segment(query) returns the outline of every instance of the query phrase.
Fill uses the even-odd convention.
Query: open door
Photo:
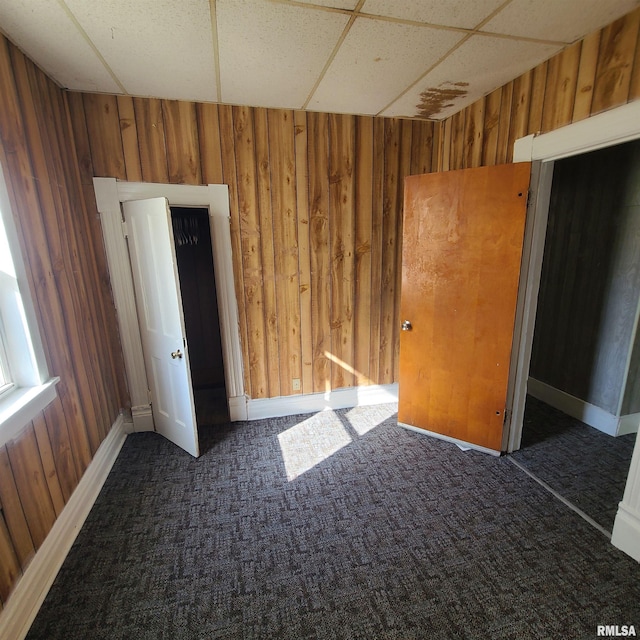
[[[145,364],[150,387],[153,418],[157,431],[193,456],[199,456],[198,437],[185,331],[172,230],[170,210],[166,198],[124,202],[123,206],[128,237],[137,307]]]
[[[528,162],[406,177],[405,181],[404,210],[399,381],[399,422],[460,442],[497,452],[502,449],[506,398],[531,166]]]

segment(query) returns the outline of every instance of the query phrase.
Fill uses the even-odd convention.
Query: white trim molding
[[[263,399],[246,399],[246,417],[241,419],[250,420],[320,412],[319,411],[398,402],[398,384],[374,385],[332,390],[325,393],[304,394]]]
[[[153,430],[153,421],[149,398],[149,386],[145,367],[136,307],[131,268],[126,240],[123,234],[121,202],[165,196],[171,206],[202,207],[209,210],[213,255],[227,396],[232,419],[245,419],[241,406],[244,399],[243,365],[239,331],[238,309],[234,285],[228,185],[195,185],[122,182],[112,178],[93,178],[97,207],[100,215],[124,355],[126,373],[133,407],[132,412],[135,431]]]
[[[63,510],[14,589],[0,615],[0,638],[10,638],[14,640],[22,640],[26,635],[36,615],[91,509],[116,459],[127,436],[127,427],[122,413],[114,423],[109,433],[98,449],[95,455]]]
[[[612,544],[640,562],[640,434],[636,439],[623,499],[619,505],[612,533]]]
[[[514,162],[542,160],[547,161],[555,160],[631,141],[640,137],[640,101],[635,101],[560,128],[545,134],[527,136],[516,141],[514,145]]]
[[[637,433],[640,429],[640,413],[621,415],[618,420],[617,436],[625,435],[633,433]]]
[[[533,378],[528,379],[528,393],[537,399],[609,435],[616,436],[618,428],[618,417],[601,408]]]

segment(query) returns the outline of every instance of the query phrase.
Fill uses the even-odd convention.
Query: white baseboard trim
[[[96,499],[116,459],[127,436],[124,417],[119,415],[106,438],[102,443],[63,510],[46,538],[16,585],[0,615],[0,638],[10,638],[14,640],[24,640],[33,621]]]
[[[155,429],[151,405],[138,405],[131,408],[133,423],[133,429],[135,433],[140,432],[155,431]]]
[[[527,389],[529,394],[547,404],[609,435],[616,436],[618,431],[618,417],[600,408],[533,378],[529,378]]]
[[[640,563],[640,513],[621,502],[618,508],[611,539],[612,544]]]
[[[628,414],[620,417],[619,419],[617,433],[618,436],[622,435],[626,435],[632,433],[637,433],[640,428],[640,413],[636,413],[632,414]]]
[[[469,450],[474,450],[494,456],[500,456],[501,452],[467,442],[441,434],[400,422],[398,422],[398,425],[406,429],[413,431],[422,435],[433,437],[456,445],[464,451]]]
[[[246,399],[246,420],[252,420],[300,414],[314,413],[326,410],[349,408],[357,406],[398,402],[398,384],[375,385],[338,389],[327,392],[262,399]]]
[[[228,403],[230,420],[231,422],[242,421],[247,421],[247,400],[246,396],[228,397]]]

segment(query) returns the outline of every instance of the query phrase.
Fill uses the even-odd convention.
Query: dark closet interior
[[[225,383],[218,309],[208,209],[204,208],[171,207],[172,222],[185,325],[198,428],[229,422],[229,415]]]

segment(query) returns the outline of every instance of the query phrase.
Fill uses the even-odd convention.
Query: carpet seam
[[[552,495],[597,530],[611,541],[612,533],[608,531],[594,520],[587,514],[563,496],[525,467],[510,456],[506,458],[514,465],[530,477]]]

